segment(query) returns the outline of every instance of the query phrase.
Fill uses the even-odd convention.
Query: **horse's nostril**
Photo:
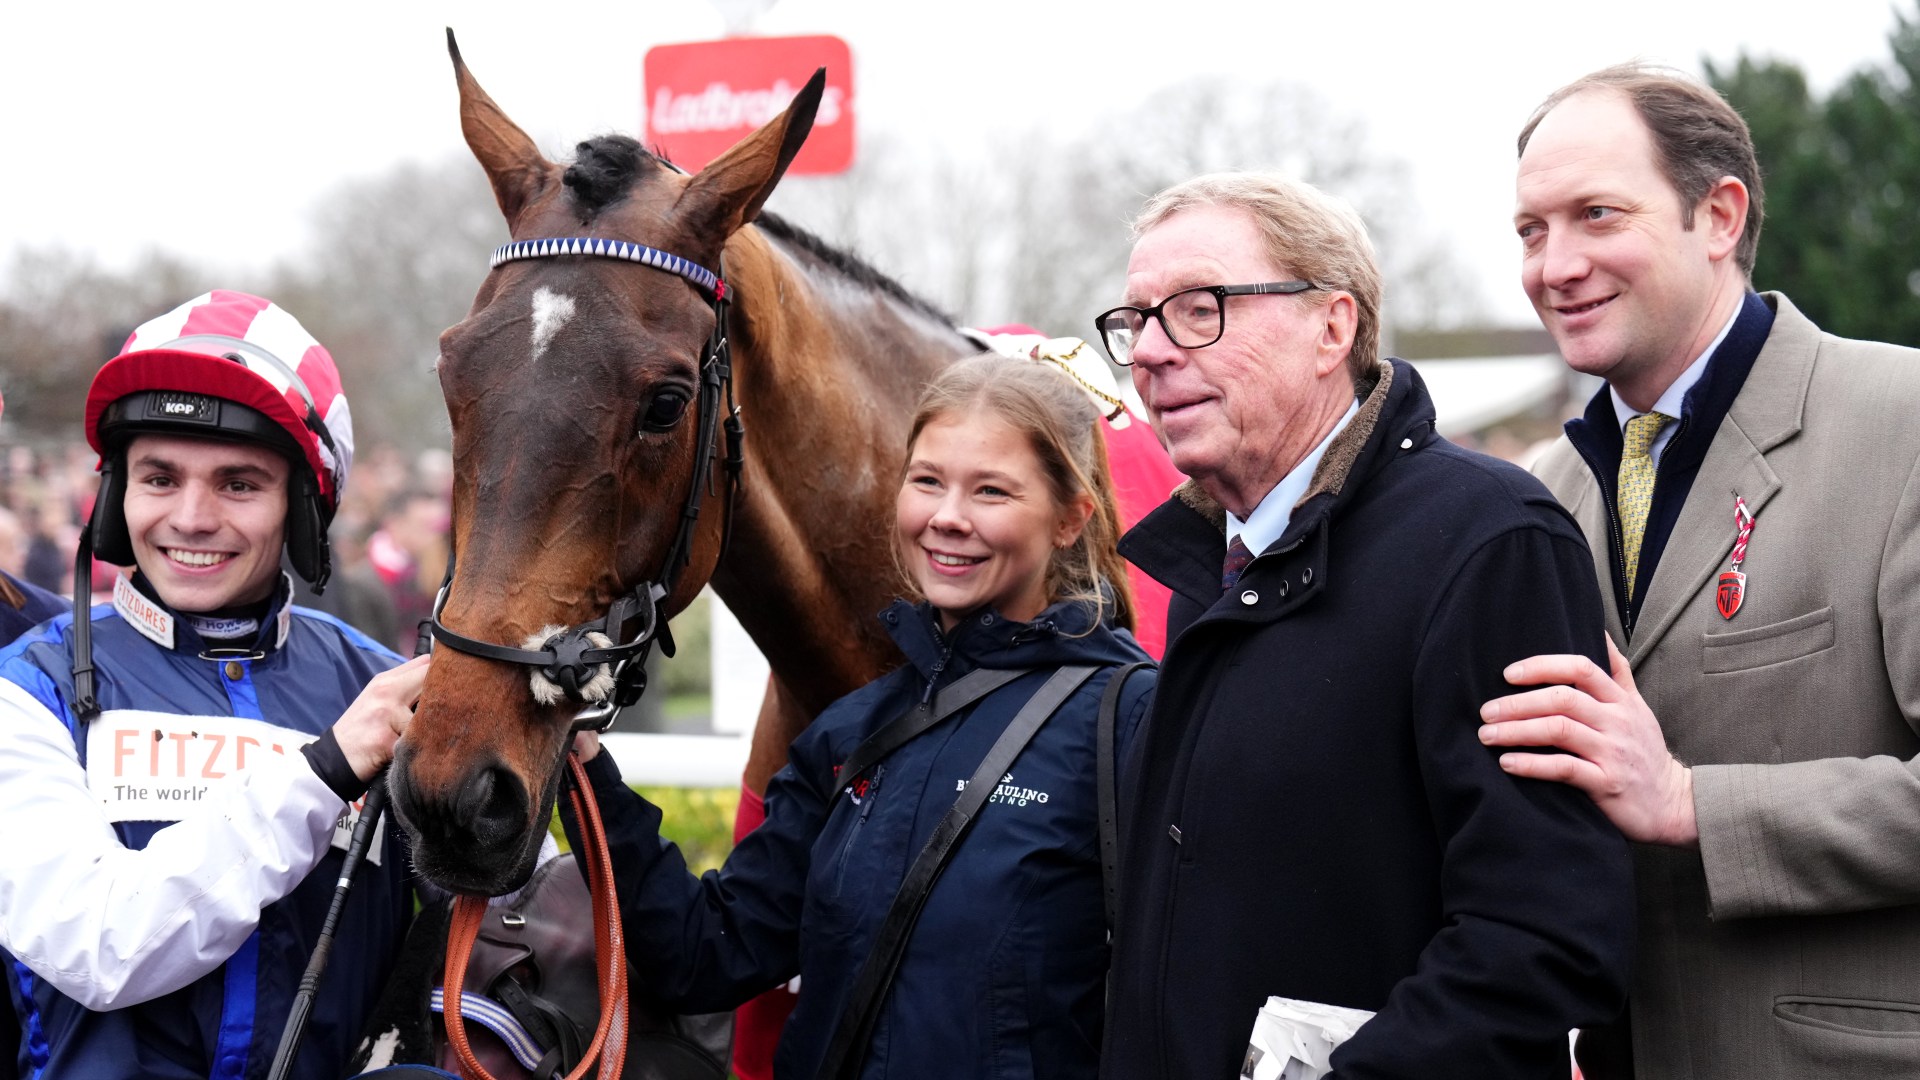
[[[475,769],[441,772],[431,778],[439,783],[425,782],[417,755],[402,744],[389,779],[393,811],[412,841],[415,866],[443,888],[461,892],[496,894],[519,887],[533,868],[532,858],[544,829],[532,820],[536,805],[524,780],[497,758]]]
[[[517,832],[525,817],[527,804],[526,791],[517,776],[505,768],[494,766],[481,769],[470,776],[462,787],[455,806],[456,820],[467,823],[467,828],[478,835],[497,830]]]

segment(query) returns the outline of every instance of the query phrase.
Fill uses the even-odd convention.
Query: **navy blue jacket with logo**
[[[698,1012],[726,1009],[799,973],[802,989],[775,1056],[776,1077],[813,1080],[848,994],[909,865],[997,738],[1032,694],[1062,665],[1122,665],[1147,658],[1128,633],[1088,624],[1087,608],[1063,602],[1025,624],[979,613],[942,636],[928,609],[899,602],[881,616],[909,663],[830,706],[792,745],[789,763],[768,784],[766,822],[743,839],[722,869],[694,878],[675,847],[659,840],[660,811],[627,789],[605,752],[587,765],[606,821],[635,982],[673,1008]],[[1096,1075],[1108,960],[1096,818],[1095,713],[1111,670],[1096,672],[1035,735],[960,843],[928,899],[876,1024],[862,1078],[948,1077],[1078,1080]],[[927,692],[979,667],[1036,669],[933,728],[874,765],[832,803],[837,769],[869,735],[915,707]],[[1125,686],[1115,728],[1121,755],[1144,711],[1153,673],[1141,670]]]
[[[22,1032],[14,1070],[35,1080],[92,1080],[103,1077],[259,1079],[271,1064],[300,977],[332,895],[342,856],[329,842],[345,806],[299,753],[298,743],[329,729],[372,677],[400,662],[393,653],[328,615],[287,605],[285,586],[260,627],[252,659],[207,659],[193,627],[123,580],[128,607],[100,604],[92,610],[92,647],[101,715],[90,726],[77,723],[73,709],[72,614],[59,615],[0,651],[0,936],[9,1000]],[[308,1080],[339,1076],[384,981],[412,908],[398,830],[388,829],[379,867],[366,866],[351,896],[294,1076]],[[125,762],[179,771],[179,807],[143,820],[112,811],[100,779]],[[90,731],[128,734],[109,742],[115,763],[90,762]],[[239,730],[247,731],[252,765],[241,758]]]

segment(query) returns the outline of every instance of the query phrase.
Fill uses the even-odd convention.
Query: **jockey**
[[[21,1038],[14,1068],[20,1077],[258,1078],[265,1074],[337,879],[353,804],[391,756],[395,725],[417,698],[428,661],[408,662],[332,617],[291,605],[281,557],[318,589],[329,574],[327,533],[353,453],[349,412],[331,356],[287,313],[259,297],[215,290],[141,326],[91,383],[85,434],[100,457],[100,492],[77,555],[74,612],[57,616],[0,651],[0,829],[8,838],[0,865],[0,950]],[[338,929],[342,942],[317,1003],[296,1077],[339,1076],[395,954],[412,909],[398,837],[376,834],[369,870],[352,893]],[[111,601],[88,610],[92,555],[136,571],[116,580]]]

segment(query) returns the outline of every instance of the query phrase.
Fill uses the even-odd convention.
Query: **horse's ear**
[[[707,223],[726,236],[754,220],[808,135],[825,88],[825,67],[819,68],[797,94],[787,109],[703,168],[691,182],[682,198],[708,217]]]
[[[483,90],[464,64],[451,27],[447,29],[447,42],[459,92],[461,124],[466,141],[486,173],[510,230],[516,225],[518,216],[545,188],[552,169],[529,136],[510,119]]]

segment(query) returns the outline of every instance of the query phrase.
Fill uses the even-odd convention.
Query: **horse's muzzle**
[[[535,817],[532,797],[518,775],[501,763],[484,763],[439,785],[421,784],[411,748],[401,740],[388,779],[394,818],[406,829],[412,845],[414,867],[436,885],[457,893],[500,895],[522,886],[533,871],[543,833],[544,814]],[[541,793],[548,807],[553,793]]]

